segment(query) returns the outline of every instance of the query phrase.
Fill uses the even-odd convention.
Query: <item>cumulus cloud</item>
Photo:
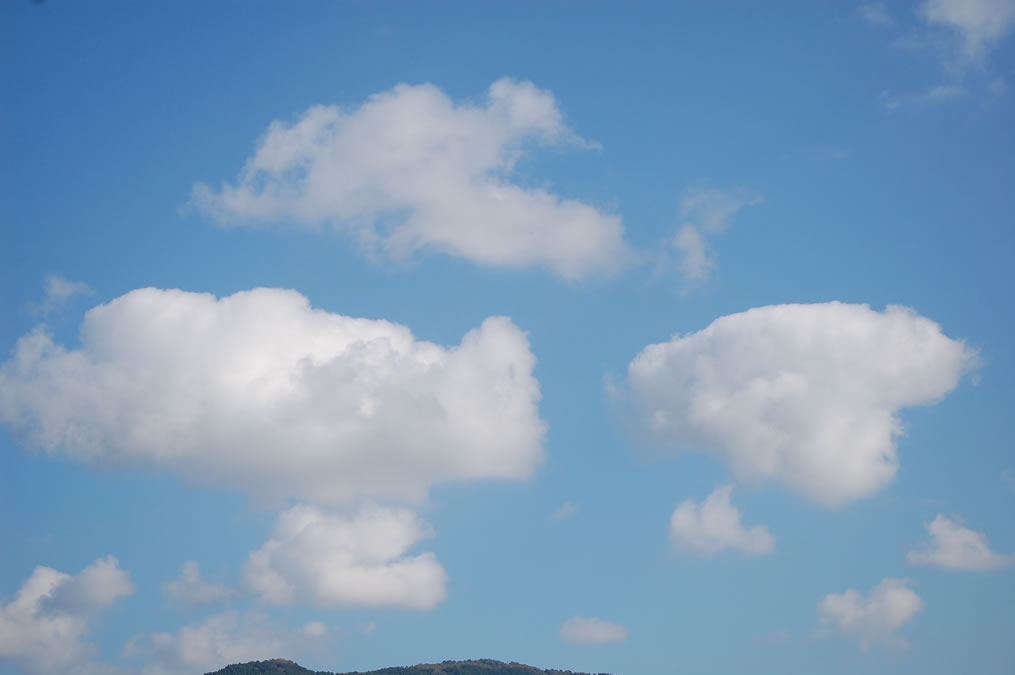
[[[724,232],[728,227],[733,216],[744,207],[761,203],[763,199],[758,193],[742,189],[732,190],[703,189],[689,191],[681,201],[680,212],[682,225],[670,244],[681,254],[681,271],[687,281],[701,281],[707,279],[716,265],[716,254],[706,238]]]
[[[677,506],[670,519],[670,538],[677,552],[689,552],[701,555],[713,555],[727,549],[739,550],[749,555],[764,555],[774,551],[774,539],[765,525],[755,525],[748,529],[741,524],[739,511],[730,501],[732,486],[726,485],[717,488],[700,504],[691,499],[687,499]]]
[[[979,61],[1010,33],[1015,23],[1015,0],[925,0],[921,8],[921,13],[926,21],[947,31],[958,41],[960,54],[969,61]]]
[[[959,340],[947,338],[938,324],[904,307],[890,306],[882,313],[863,306],[833,302],[824,304],[767,306],[719,318],[701,331],[645,347],[629,365],[627,379],[633,431],[650,442],[673,448],[708,451],[722,458],[742,481],[778,480],[817,502],[836,506],[872,494],[892,480],[898,466],[896,439],[904,430],[897,413],[903,408],[936,402],[955,387],[963,373],[976,364],[976,353]]]
[[[562,640],[578,645],[601,644],[627,640],[627,630],[621,625],[600,619],[575,616],[570,618],[561,625],[560,636]]]
[[[1002,555],[991,550],[985,533],[971,530],[939,513],[934,520],[926,525],[932,540],[926,543],[919,549],[907,553],[907,562],[914,565],[927,565],[956,570],[983,571],[994,570],[1015,564],[1015,555]]]
[[[875,642],[895,642],[905,646],[904,641],[895,637],[893,633],[925,607],[917,594],[909,588],[907,579],[886,578],[865,597],[852,588],[841,594],[829,594],[818,604],[818,612],[824,631],[836,630],[859,640],[861,648],[866,650]]]
[[[325,514],[311,506],[299,505],[280,513],[271,538],[261,548],[251,553],[245,568],[246,584],[267,603],[281,605],[296,603],[327,607],[393,607],[429,610],[445,598],[447,574],[432,552],[411,556],[407,552],[432,532],[412,511],[373,506],[364,508],[352,516]]]
[[[69,350],[40,329],[20,338],[9,361],[0,366],[0,419],[36,448],[97,464],[130,464],[170,470],[194,480],[243,488],[261,498],[286,498],[335,503],[363,498],[423,500],[429,486],[437,482],[489,478],[525,478],[542,460],[545,425],[538,415],[539,386],[532,374],[535,363],[527,338],[507,317],[490,318],[466,334],[459,345],[447,348],[416,339],[406,327],[385,321],[352,318],[311,308],[306,298],[293,291],[260,288],[218,299],[212,295],[150,288],[133,291],[87,312],[81,328],[81,347]]]
[[[134,635],[125,646],[123,652],[124,658],[138,660],[144,664],[140,671],[142,675],[190,675],[194,673],[216,671],[230,664],[277,658],[280,654],[292,654],[313,644],[326,635],[305,629],[295,630],[274,624],[262,614],[254,612],[245,614],[228,611],[221,614],[210,616],[199,622],[184,626],[174,633],[156,632]]]
[[[39,565],[11,601],[0,601],[0,661],[9,660],[30,673],[49,674],[85,674],[108,672],[112,669],[94,662],[95,648],[84,640],[91,628],[97,613],[107,608],[118,599],[134,591],[127,572],[119,568],[117,560],[111,557],[96,560],[77,575],[71,575]]]
[[[194,561],[186,561],[183,566],[179,577],[163,584],[163,590],[174,601],[187,606],[191,606],[214,603],[229,600],[237,595],[237,591],[222,584],[207,582],[201,578],[199,564]]]
[[[576,136],[567,126],[552,94],[527,82],[505,79],[493,82],[483,103],[455,102],[434,85],[402,86],[374,95],[357,107],[311,106],[295,123],[273,122],[233,184],[223,184],[218,191],[201,183],[194,188],[193,201],[203,212],[223,223],[244,224],[263,222],[332,227],[352,233],[367,247],[401,257],[423,248],[498,267],[546,266],[567,280],[616,269],[630,258],[620,218],[581,201],[564,199],[543,188],[523,186],[510,179],[517,162],[533,144],[594,146]]]

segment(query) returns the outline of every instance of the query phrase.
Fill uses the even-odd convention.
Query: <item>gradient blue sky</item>
[[[0,172],[0,673],[196,673],[271,655],[338,672],[479,656],[617,675],[669,673],[1011,673],[1015,668],[1014,281],[1015,248],[1015,2],[1007,1],[688,3],[74,3],[52,0],[0,6]],[[407,327],[427,355],[402,358],[385,346],[408,335],[379,320]],[[337,337],[320,326],[338,316],[367,318]],[[482,324],[475,349],[453,349]],[[273,539],[300,559],[268,552]]]

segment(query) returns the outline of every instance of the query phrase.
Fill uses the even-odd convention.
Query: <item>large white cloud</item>
[[[351,232],[367,247],[401,257],[421,248],[435,250],[483,264],[507,267],[544,265],[568,279],[615,270],[630,257],[620,218],[583,202],[558,197],[545,189],[519,185],[509,179],[516,162],[531,143],[573,143],[589,146],[566,127],[553,95],[528,83],[504,78],[493,83],[483,103],[456,103],[434,85],[402,86],[374,95],[357,108],[313,105],[295,123],[273,122],[240,173],[235,185],[223,184],[218,191],[199,183],[192,197],[200,209],[223,223],[246,224],[265,222],[333,227]]]
[[[916,565],[928,565],[957,570],[982,571],[994,570],[1015,564],[1015,555],[1007,555],[999,554],[991,550],[985,534],[964,527],[959,523],[938,514],[936,518],[926,525],[932,539],[919,549],[907,553],[907,562]]]
[[[742,524],[739,511],[730,501],[732,486],[726,485],[717,488],[700,504],[691,499],[685,500],[676,507],[670,519],[670,538],[677,552],[689,552],[701,555],[713,555],[727,549],[739,550],[749,555],[764,555],[774,551],[774,539],[765,525],[756,525],[746,529]]]
[[[865,597],[852,588],[841,594],[829,594],[818,604],[818,614],[825,630],[837,630],[858,639],[862,648],[866,650],[875,642],[892,641],[905,645],[904,641],[894,635],[895,631],[910,620],[913,616],[924,608],[923,602],[917,594],[909,588],[906,579],[886,578]]]
[[[222,298],[177,290],[140,289],[88,311],[81,328],[81,348],[67,349],[39,330],[19,339],[11,359],[0,367],[0,419],[37,447],[88,462],[134,464],[170,469],[192,479],[243,487],[262,497],[293,497],[320,502],[339,502],[362,498],[421,500],[434,482],[486,478],[524,478],[542,461],[545,425],[538,415],[539,386],[532,374],[535,362],[525,335],[507,317],[490,318],[465,335],[460,345],[448,348],[415,339],[407,328],[386,321],[351,318],[311,308],[305,297],[293,291],[261,288]]]
[[[560,630],[560,636],[562,640],[578,645],[601,644],[624,641],[628,636],[627,630],[621,625],[593,617],[584,617],[576,616],[570,618],[563,623]]]
[[[319,642],[327,632],[308,630],[305,625],[301,630],[287,628],[271,621],[265,615],[256,612],[241,614],[234,611],[227,611],[184,626],[175,632],[156,632],[134,635],[124,647],[123,654],[127,659],[141,661],[140,675],[188,675],[219,670],[227,665],[258,660],[268,660],[301,651]]]
[[[110,668],[94,662],[95,650],[85,639],[98,612],[107,608],[117,599],[132,594],[133,588],[128,573],[120,568],[115,557],[96,560],[77,575],[69,575],[44,566],[37,566],[12,600],[0,602],[0,661],[9,660],[31,673],[60,675],[108,672]]]
[[[703,330],[644,348],[628,366],[628,385],[635,432],[664,446],[713,452],[727,462],[740,480],[777,479],[816,501],[833,506],[869,495],[890,482],[897,469],[896,437],[904,431],[898,416],[899,409],[936,402],[956,386],[962,374],[975,364],[976,354],[961,341],[945,337],[939,325],[907,308],[892,306],[878,313],[867,306],[836,303],[768,306],[719,318]]]
[[[294,603],[324,607],[396,607],[429,610],[442,600],[446,593],[446,572],[431,552],[411,556],[406,553],[421,540],[430,535],[430,530],[412,511],[373,506],[364,508],[352,516],[325,514],[311,506],[299,505],[280,513],[271,538],[259,549],[251,553],[245,568],[246,585],[267,603],[284,605]]]

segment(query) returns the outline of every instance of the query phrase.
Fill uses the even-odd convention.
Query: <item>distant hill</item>
[[[514,662],[508,663],[487,659],[464,661],[447,661],[437,664],[423,664],[405,667],[392,667],[367,672],[331,673],[324,671],[311,671],[291,661],[282,658],[231,665],[208,675],[592,675],[568,670],[544,670]],[[603,672],[597,675],[608,675]]]

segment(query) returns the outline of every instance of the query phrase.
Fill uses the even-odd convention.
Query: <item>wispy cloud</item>
[[[28,303],[28,308],[31,313],[37,316],[45,316],[55,311],[75,297],[91,295],[95,292],[84,282],[76,282],[68,280],[61,275],[49,274],[43,278],[43,299],[39,302]]]
[[[687,191],[681,201],[680,208],[681,225],[663,251],[660,267],[669,265],[669,251],[676,251],[679,258],[679,268],[684,279],[689,282],[700,282],[708,279],[718,264],[718,256],[708,239],[723,233],[730,225],[734,216],[745,207],[762,203],[764,197],[752,190],[735,188],[731,189],[695,189]]]
[[[926,0],[921,7],[921,15],[930,25],[941,28],[953,38],[954,42],[952,48],[961,60],[971,63],[979,63],[1004,39],[1010,34],[1015,24],[1015,0]]]
[[[565,503],[553,512],[550,515],[550,519],[554,521],[561,521],[569,519],[573,517],[578,513],[579,509],[577,505],[570,503]]]
[[[627,630],[622,625],[610,622],[598,618],[574,616],[562,624],[560,631],[560,637],[564,641],[579,645],[590,645],[624,641],[628,636]]]
[[[872,24],[884,26],[891,25],[895,22],[883,3],[868,3],[860,6],[858,11],[862,19]]]
[[[930,87],[923,91],[903,93],[883,92],[879,98],[880,102],[886,109],[893,111],[908,107],[917,107],[934,103],[953,101],[966,97],[969,92],[965,86],[954,84],[941,84]]]

